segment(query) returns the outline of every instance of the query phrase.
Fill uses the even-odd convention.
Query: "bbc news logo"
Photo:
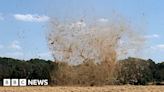
[[[48,79],[40,79],[42,80],[38,79],[3,79],[3,86],[28,86],[26,85],[31,86],[29,85],[33,86],[38,85],[36,86],[41,85],[48,85]]]

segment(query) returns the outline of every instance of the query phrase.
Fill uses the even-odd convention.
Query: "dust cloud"
[[[54,57],[55,63],[59,63],[59,69],[56,71],[51,73],[51,78],[54,84],[57,85],[69,85],[92,86],[99,85],[113,84],[113,76],[112,76],[115,68],[115,64],[119,59],[124,58],[129,55],[139,53],[143,46],[145,42],[143,31],[143,30],[140,29],[142,28],[134,29],[130,26],[131,22],[125,18],[122,17],[123,16],[114,16],[116,17],[110,20],[104,19],[104,22],[102,19],[86,20],[72,21],[68,19],[63,21],[57,18],[50,19],[52,20],[47,23],[51,25],[51,26],[49,30],[49,33],[46,38],[47,38],[47,42],[52,55]]]

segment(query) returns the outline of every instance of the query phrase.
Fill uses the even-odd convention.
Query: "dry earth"
[[[131,86],[128,85],[124,86],[112,86],[96,87],[49,87],[51,86],[47,87],[39,87],[41,86],[33,87],[0,87],[0,92],[164,92],[164,86]]]

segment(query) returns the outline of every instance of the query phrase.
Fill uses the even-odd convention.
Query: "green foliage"
[[[49,60],[47,61],[40,59],[32,59],[27,61],[14,59],[10,58],[7,58],[3,57],[5,58],[0,58],[0,81],[3,82],[1,81],[5,78],[20,78],[37,79],[49,79],[49,82],[51,82],[50,76],[50,72],[56,68],[57,66],[58,65],[53,62]]]
[[[155,61],[150,60],[152,59],[146,60],[135,58],[130,58],[130,57],[127,59],[121,60],[117,62],[116,67],[116,83],[119,84],[130,84],[145,85],[149,82],[156,80],[155,78],[156,66],[154,62]]]
[[[117,62],[116,63],[116,68],[114,73],[115,79],[115,83],[118,84],[130,84],[145,85],[150,82],[155,82],[160,83],[164,81],[164,62],[156,64],[155,63],[154,61],[150,59],[146,60],[135,58],[130,58],[130,57],[127,59],[121,60]],[[18,78],[37,79],[49,79],[49,83],[55,83],[54,78],[55,78],[60,75],[55,75],[57,71],[58,70],[60,69],[58,63],[54,63],[54,62],[49,60],[47,61],[40,59],[32,59],[27,61],[23,60],[14,59],[10,58],[1,58],[0,56],[0,81],[2,85],[2,80],[5,78]],[[61,63],[61,65],[63,64],[65,63]],[[53,74],[54,76],[52,77]]]
[[[156,66],[155,77],[156,81],[161,82],[159,81],[164,81],[164,62],[156,64]]]

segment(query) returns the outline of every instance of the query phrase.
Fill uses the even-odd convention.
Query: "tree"
[[[153,68],[153,62],[152,62],[148,60],[148,61],[136,58],[130,58],[130,57],[127,59],[121,60],[117,62],[116,66],[116,70],[115,74],[116,78],[116,83],[119,84],[140,84],[145,85],[147,82],[152,80],[153,76],[152,74],[151,76],[152,70],[151,72],[151,68]]]

